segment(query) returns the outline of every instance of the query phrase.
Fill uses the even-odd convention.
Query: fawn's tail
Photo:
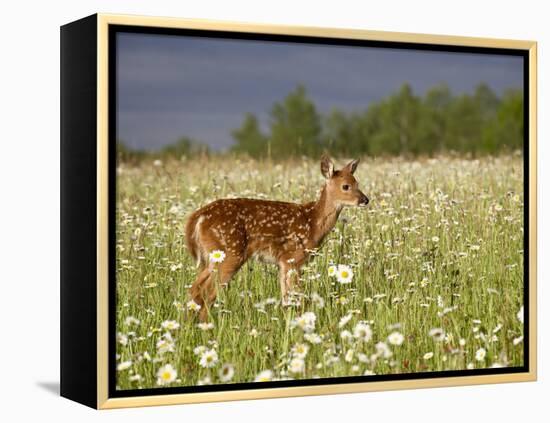
[[[188,250],[191,255],[196,261],[198,267],[201,263],[201,259],[200,238],[199,240],[200,233],[199,231],[203,218],[204,217],[194,212],[189,218],[186,225],[185,230],[185,234],[186,242]]]

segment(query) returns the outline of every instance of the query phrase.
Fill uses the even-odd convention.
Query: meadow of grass
[[[116,246],[117,344],[117,389],[129,389],[274,380],[452,370],[523,365],[523,160],[518,154],[470,160],[447,156],[420,160],[363,158],[355,175],[371,202],[366,209],[346,208],[325,243],[303,268],[300,287],[291,306],[281,306],[277,267],[249,261],[220,293],[207,323],[200,324],[187,292],[198,272],[185,247],[184,230],[186,215],[216,198],[247,197],[302,202],[315,199],[323,181],[317,160],[301,159],[279,163],[232,158],[147,161],[134,165],[119,162],[117,170]],[[331,265],[349,265],[353,271],[352,283],[343,284],[328,272]]]

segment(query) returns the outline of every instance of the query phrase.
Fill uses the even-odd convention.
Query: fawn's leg
[[[281,301],[283,305],[289,304],[288,303],[288,295],[287,276],[288,266],[284,263],[279,263],[279,278],[281,293]]]
[[[298,285],[299,281],[300,273],[300,266],[296,266],[296,264],[289,264],[285,262],[279,264],[280,276],[279,274],[280,281],[281,295],[282,305],[288,305],[288,295],[290,291],[292,291],[294,286]]]
[[[281,295],[283,305],[288,304],[288,295],[290,291],[292,291],[295,286],[299,286],[300,271],[301,267],[306,260],[306,256],[304,252],[300,250],[296,250],[292,255],[283,256],[279,262]]]
[[[202,321],[207,320],[208,314],[208,309],[214,302],[217,296],[218,286],[222,287],[227,285],[232,277],[239,269],[242,265],[243,261],[236,257],[228,256],[223,262],[218,264],[212,263],[201,273],[191,288],[191,294],[195,302],[201,306],[201,310],[199,316]]]

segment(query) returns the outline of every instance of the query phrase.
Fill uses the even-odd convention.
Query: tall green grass
[[[158,370],[169,363],[176,373],[165,384],[173,386],[254,381],[260,372],[270,370],[269,378],[283,379],[450,370],[523,365],[523,355],[521,306],[523,302],[523,177],[521,156],[506,156],[469,160],[444,156],[433,159],[409,161],[403,159],[363,160],[355,175],[371,202],[367,209],[347,208],[320,250],[303,269],[300,291],[295,294],[296,306],[281,307],[276,267],[249,261],[225,289],[221,289],[209,321],[214,327],[204,330],[198,327],[197,313],[187,309],[188,291],[197,274],[194,262],[186,251],[184,235],[185,215],[212,200],[225,197],[250,197],[299,202],[314,200],[323,182],[318,163],[308,159],[275,163],[238,159],[183,160],[118,166],[117,187],[117,341],[117,388],[124,389],[158,387]],[[332,263],[352,266],[355,278],[345,286],[326,273]],[[316,313],[314,332],[322,342],[315,343],[294,320],[306,312]],[[198,345],[218,354],[212,368],[201,367]],[[368,324],[373,334],[367,342],[353,337],[354,328],[360,321]],[[163,338],[170,351],[160,352],[157,343]],[[164,321],[175,321],[177,329],[162,328]],[[307,345],[307,353],[292,351],[297,344]],[[401,344],[395,334],[390,343],[388,336],[395,331],[404,336]],[[220,377],[223,364],[229,364]],[[340,319],[350,315],[346,324]]]

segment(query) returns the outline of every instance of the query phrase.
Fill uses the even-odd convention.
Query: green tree
[[[508,149],[520,149],[523,147],[524,127],[524,116],[523,109],[524,105],[523,92],[520,90],[508,90],[504,95],[501,101],[494,117],[484,129],[483,136],[483,142],[484,152],[493,153],[503,148]]]
[[[294,155],[301,155],[316,156],[322,151],[321,138],[321,128],[320,117],[313,102],[308,97],[304,86],[300,85],[280,103],[275,103],[270,112],[271,150],[274,157],[286,157]]]
[[[235,141],[231,149],[233,152],[250,155],[252,157],[257,158],[265,155],[267,151],[266,136],[261,132],[258,120],[253,114],[247,113],[241,127],[232,131],[231,134]]]
[[[419,154],[421,147],[418,137],[418,125],[420,114],[420,101],[418,97],[414,95],[409,84],[404,84],[397,93],[375,105],[369,109],[371,123],[370,124],[375,130],[372,136],[373,153],[378,154]]]
[[[430,154],[443,151],[448,143],[448,118],[450,106],[453,100],[451,92],[449,88],[446,84],[441,84],[433,87],[427,91],[424,97],[421,101],[421,107],[418,125],[418,143],[421,147],[422,152]]]

